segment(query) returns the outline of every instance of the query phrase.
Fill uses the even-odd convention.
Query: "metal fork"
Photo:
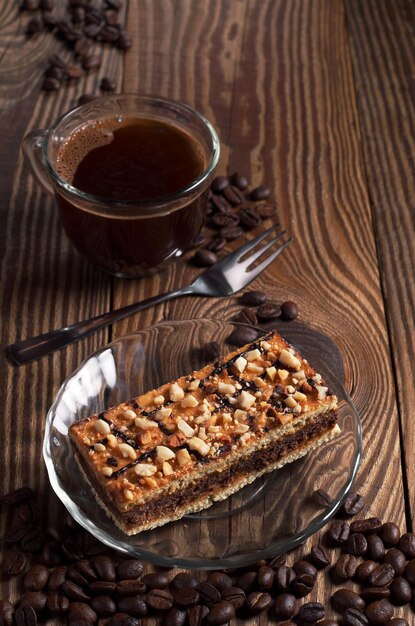
[[[246,286],[252,281],[291,243],[292,237],[287,240],[269,254],[257,265],[249,269],[253,264],[257,260],[269,250],[285,233],[284,230],[260,247],[255,247],[279,226],[278,223],[216,263],[205,271],[193,282],[188,286],[149,298],[97,316],[29,339],[20,341],[8,346],[7,351],[10,358],[18,365],[25,364],[55,351],[125,317],[156,304],[184,295],[224,296],[233,294]]]

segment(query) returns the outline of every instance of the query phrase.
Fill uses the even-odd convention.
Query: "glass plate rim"
[[[328,506],[318,515],[300,532],[291,538],[284,537],[253,553],[247,554],[245,560],[241,554],[222,557],[215,560],[210,559],[169,556],[162,556],[146,549],[134,547],[133,552],[128,545],[128,534],[125,542],[121,543],[86,517],[79,506],[67,493],[60,483],[50,450],[50,438],[55,410],[61,400],[69,381],[73,379],[89,360],[97,356],[114,345],[133,339],[143,332],[174,324],[184,325],[189,322],[196,322],[200,323],[213,321],[235,327],[241,326],[253,329],[259,333],[266,334],[267,330],[250,324],[200,317],[180,320],[163,320],[145,328],[122,335],[99,349],[89,354],[71,374],[61,384],[47,413],[42,450],[50,484],[53,490],[72,517],[87,531],[109,547],[129,555],[144,559],[148,562],[159,566],[209,570],[238,567],[243,567],[263,559],[271,558],[277,554],[290,551],[301,545],[311,536],[317,532],[335,515],[352,486],[362,460],[362,425],[360,416],[349,394],[340,380],[330,370],[328,379],[335,382],[340,388],[356,419],[356,450],[354,459],[340,497]],[[313,355],[313,365],[322,366],[324,371],[327,367],[320,358]],[[301,351],[301,344],[290,341],[289,343]],[[307,327],[314,329],[311,325],[304,323]]]

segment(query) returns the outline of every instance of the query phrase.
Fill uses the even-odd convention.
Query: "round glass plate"
[[[193,320],[165,322],[119,339],[92,355],[65,381],[48,413],[44,443],[44,456],[52,487],[72,516],[88,531],[110,547],[159,565],[211,569],[227,567],[240,567],[294,548],[325,524],[335,512],[351,486],[359,464],[361,453],[361,428],[359,416],[342,385],[315,355],[316,346],[306,346],[309,335],[305,334],[299,350],[323,376],[339,400],[339,423],[342,433],[333,441],[318,448],[303,458],[257,480],[234,495],[206,510],[153,530],[129,536],[120,531],[96,502],[76,463],[68,435],[68,427],[80,419],[99,412],[201,367],[214,359],[207,344],[215,340],[219,345],[220,354],[224,355],[232,349],[226,342],[235,325],[217,320],[195,319]],[[332,497],[332,504],[325,509],[319,508],[312,496],[313,491],[322,487]],[[265,333],[258,330],[258,336]]]

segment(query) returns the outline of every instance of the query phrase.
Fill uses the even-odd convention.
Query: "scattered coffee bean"
[[[26,566],[27,562],[27,557],[25,553],[17,548],[14,547],[10,549],[5,551],[2,564],[2,569],[5,574],[10,577],[19,575],[23,571]]]
[[[274,579],[278,590],[282,592],[286,592],[289,588],[295,577],[295,574],[291,567],[285,565],[281,565],[275,570]]]
[[[254,591],[249,594],[246,599],[246,607],[250,613],[257,614],[266,610],[270,607],[272,603],[272,599],[270,595],[266,592],[258,591]]]
[[[348,516],[353,516],[358,514],[365,506],[365,502],[363,496],[355,492],[350,492],[344,501],[341,508],[341,512]]]
[[[350,523],[351,532],[356,533],[369,534],[377,531],[383,525],[380,519],[376,517],[366,519],[362,520],[355,520]]]
[[[116,603],[114,601],[110,596],[106,595],[99,595],[93,597],[90,604],[91,608],[95,611],[100,618],[107,618],[116,613],[117,609]]]
[[[245,593],[249,593],[253,590],[256,585],[257,577],[257,573],[254,571],[246,572],[239,577],[237,581],[237,586],[241,588]]]
[[[14,616],[14,620],[15,626],[37,626],[37,618],[36,613],[33,607],[27,606],[23,606],[25,607],[20,607],[16,609]]]
[[[348,523],[341,520],[336,520],[330,525],[329,532],[329,537],[332,542],[336,544],[342,544],[346,543],[349,537],[350,533],[350,526]]]
[[[195,589],[199,594],[201,602],[210,608],[220,602],[221,594],[215,586],[210,583],[206,581],[202,581],[196,585]]]
[[[318,571],[317,570],[312,563],[304,560],[301,560],[294,563],[292,568],[296,575],[304,574],[308,574],[314,578],[317,578]]]
[[[52,572],[50,573],[47,585],[48,591],[57,591],[62,585],[66,578],[67,566],[59,566],[54,568]]]
[[[250,199],[254,201],[257,201],[264,200],[268,199],[270,195],[270,191],[269,187],[262,185],[253,189],[250,194]]]
[[[281,318],[286,321],[291,321],[297,318],[298,316],[298,308],[296,303],[292,301],[286,301],[281,304]]]
[[[304,597],[310,593],[314,586],[315,582],[315,577],[307,573],[303,573],[296,576],[292,583],[291,582],[290,590],[297,598]]]
[[[388,563],[391,564],[395,571],[398,576],[402,575],[405,569],[406,565],[406,560],[405,556],[402,551],[397,548],[391,548],[385,555],[384,559],[384,563]]]
[[[219,236],[214,238],[207,244],[206,249],[214,253],[218,252],[223,249],[227,242],[227,240],[223,237]]]
[[[267,302],[259,307],[257,311],[257,315],[259,320],[263,322],[269,321],[278,317],[280,313],[280,306],[276,303],[271,302]]]
[[[188,626],[202,626],[202,624],[205,624],[205,619],[209,612],[209,607],[202,605],[196,605],[187,609]]]
[[[43,81],[42,85],[42,89],[46,91],[56,91],[60,89],[61,83],[58,79],[49,77],[46,77]]]
[[[325,612],[324,607],[321,603],[317,602],[310,602],[302,605],[299,609],[297,618],[301,621],[299,622],[304,622],[307,624],[314,624],[321,619],[324,618]]]
[[[375,587],[380,587],[389,585],[392,581],[395,575],[395,571],[391,564],[384,563],[377,566],[369,576],[367,580],[368,584]]]
[[[371,624],[375,625],[380,624],[384,624],[393,617],[394,610],[393,607],[389,601],[384,599],[385,600],[379,600],[368,605],[365,610],[365,614]]]
[[[399,606],[407,604],[411,600],[412,590],[408,580],[402,577],[395,577],[392,582],[390,586],[390,598],[392,603]]]
[[[243,175],[242,175],[237,172],[235,172],[231,177],[231,181],[233,185],[242,191],[246,189],[248,186],[248,182],[247,178]]]
[[[365,607],[365,601],[357,593],[350,589],[347,588],[337,589],[331,598],[331,602],[333,607],[337,612],[342,613],[349,608],[354,608],[363,611]]]
[[[211,572],[207,578],[207,582],[214,586],[220,592],[221,592],[228,588],[232,587],[233,583],[231,577],[223,572]]]
[[[194,587],[198,584],[198,580],[192,573],[188,572],[180,572],[174,577],[170,585],[170,587],[173,591],[181,589],[188,587]]]
[[[349,554],[356,556],[362,556],[367,550],[367,541],[364,535],[358,532],[352,532],[349,537],[346,543],[346,549]]]
[[[274,581],[274,571],[271,567],[267,565],[262,565],[258,570],[257,576],[257,580],[258,586],[261,591],[268,591],[272,588]]]
[[[274,610],[274,615],[278,621],[290,619],[294,617],[298,611],[298,602],[295,596],[291,594],[287,593],[282,593],[277,595],[275,599]]]
[[[88,559],[84,559],[77,562],[76,566],[78,570],[87,581],[97,581],[97,575],[91,561],[87,560]],[[122,578],[121,576],[118,577]]]
[[[266,303],[267,299],[267,295],[263,292],[257,291],[247,291],[241,296],[239,300],[241,305],[248,306],[259,306]]]
[[[224,176],[217,176],[212,180],[211,185],[211,189],[213,193],[222,193],[229,184],[229,180],[228,177]]]
[[[85,577],[78,569],[75,565],[71,565],[68,569],[67,574],[67,578],[69,579],[76,584],[82,587],[84,587],[88,585],[88,578]]]
[[[243,203],[245,199],[243,194],[238,188],[233,185],[228,185],[222,192],[225,199],[233,206],[239,205],[239,204]]]
[[[382,540],[377,534],[371,534],[366,537],[367,543],[367,547],[366,556],[370,559],[377,561],[382,561],[385,555],[385,547]]]
[[[37,33],[41,31],[42,27],[42,24],[39,19],[35,18],[33,18],[27,23],[25,31],[26,35],[30,37]]]
[[[239,222],[239,218],[233,215],[229,215],[221,213],[218,213],[213,216],[211,221],[213,226],[219,229],[224,229],[222,228],[237,226]]]
[[[42,611],[46,605],[47,599],[47,595],[42,591],[30,591],[21,596],[19,603],[19,607],[31,607],[37,612]]]
[[[328,550],[324,546],[320,544],[315,544],[317,545],[312,546],[311,550],[310,555],[312,562],[317,569],[322,569],[330,565],[331,561],[331,556]]]
[[[369,621],[365,614],[358,610],[353,608],[347,610],[343,613],[342,620],[342,626],[368,626]]]
[[[42,530],[38,528],[34,528],[26,533],[21,541],[21,545],[22,549],[28,552],[33,553],[37,552],[42,549],[43,546],[46,542],[46,534]]]
[[[13,619],[15,611],[14,606],[11,602],[4,600],[0,600],[0,623],[3,626],[13,626]]]
[[[173,592],[174,602],[181,607],[185,608],[197,604],[199,600],[199,594],[194,587],[188,586],[190,587],[182,587],[181,589],[177,589]]]
[[[319,488],[319,489],[314,490],[312,494],[312,497],[315,503],[319,506],[323,508],[325,508],[331,505],[333,501],[333,500],[329,494],[323,489]]]
[[[359,564],[356,570],[355,575],[356,580],[361,583],[365,583],[370,574],[375,570],[378,564],[372,560],[366,560]]]
[[[240,587],[232,586],[232,587],[225,589],[222,593],[221,599],[230,602],[234,606],[235,610],[237,610],[243,607],[245,603],[246,599],[246,595],[244,591]]]
[[[52,614],[61,615],[67,612],[69,608],[69,601],[67,597],[62,594],[56,591],[48,593],[46,607]]]
[[[48,568],[41,564],[37,564],[32,566],[30,570],[26,574],[23,581],[23,586],[25,590],[30,591],[39,591],[44,589],[48,581],[49,576],[49,572]]]
[[[88,602],[90,597],[80,586],[73,582],[69,580],[65,580],[62,585],[61,589],[64,594],[71,600],[77,602]]]
[[[87,93],[83,94],[78,98],[78,105],[80,106],[88,103],[91,102],[96,99],[96,96],[91,94],[85,94]]]
[[[342,554],[339,558],[335,566],[335,571],[339,579],[343,580],[347,580],[352,578],[355,574],[358,566],[358,562],[355,556],[348,554]]]
[[[194,264],[199,267],[209,267],[215,264],[218,259],[216,255],[213,251],[206,249],[201,249],[196,252],[193,258]]]
[[[227,339],[227,343],[236,346],[241,347],[258,339],[258,331],[253,328],[242,326],[237,326],[235,329]]]
[[[398,548],[403,552],[407,559],[411,559],[415,558],[415,534],[410,532],[402,535],[399,540],[398,544]]]
[[[212,608],[205,618],[204,623],[208,626],[221,626],[228,623],[230,621],[235,618],[235,609],[233,605],[229,602],[225,601],[221,601]]]
[[[15,506],[27,501],[33,500],[34,496],[34,491],[29,487],[21,487],[5,494],[1,499],[1,503],[8,505]]]
[[[137,579],[133,579],[129,580],[127,579],[120,582],[116,586],[117,592],[120,597],[131,596],[133,595],[145,593],[146,589],[146,584],[141,580]],[[97,582],[95,583],[91,583],[88,588],[92,594],[94,593],[95,585],[102,584]],[[108,584],[115,584],[113,583],[105,583]]]
[[[381,527],[378,532],[379,536],[382,540],[384,544],[387,548],[396,546],[398,544],[400,537],[400,529],[395,523],[391,522],[385,522]]]
[[[409,624],[407,620],[403,618],[397,617],[398,618],[393,618],[387,622],[385,626],[409,626]]]
[[[390,594],[390,590],[389,587],[364,587],[360,592],[361,597],[364,599],[367,604],[369,604],[375,601],[389,598]]]
[[[254,207],[242,206],[239,211],[239,220],[241,225],[244,229],[248,231],[253,229],[257,227],[261,222],[261,217],[256,211]]]
[[[254,309],[250,308],[243,308],[232,320],[240,323],[256,325],[257,323],[257,317],[255,312]]]
[[[126,559],[119,562],[117,566],[117,575],[119,580],[124,580],[136,578],[140,577],[143,573],[144,569],[144,565],[143,562],[137,559]]]
[[[163,622],[163,626],[184,626],[186,619],[187,615],[185,610],[177,607],[172,607],[167,613]]]
[[[70,623],[74,620],[81,620],[90,624],[95,624],[98,618],[96,613],[88,604],[81,602],[71,602],[69,605],[69,610],[68,614]]]
[[[112,616],[108,622],[108,626],[140,626],[140,620],[126,613],[119,612]]]
[[[225,227],[220,229],[220,236],[224,238],[228,241],[232,241],[240,237],[243,233],[243,229],[239,226],[227,226]]]
[[[324,619],[318,622],[318,626],[339,626],[338,622],[336,620],[329,618],[325,619]]]
[[[287,555],[283,553],[284,554],[275,555],[277,556],[273,557],[267,561],[267,564],[275,570],[282,565],[284,565],[286,562]]]
[[[261,218],[265,219],[270,218],[275,216],[276,210],[276,206],[272,204],[264,202],[265,203],[261,203],[256,206],[257,213],[259,214]]]
[[[147,605],[144,599],[138,595],[133,595],[135,596],[121,597],[118,601],[117,606],[117,610],[123,613],[127,613],[135,617],[143,617],[147,615],[148,610]]]

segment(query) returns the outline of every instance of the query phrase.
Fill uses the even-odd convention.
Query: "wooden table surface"
[[[299,321],[327,336],[338,348],[342,357],[346,386],[362,418],[364,455],[355,486],[366,498],[367,514],[396,521],[404,529],[412,530],[415,514],[415,317],[415,137],[414,128],[415,82],[415,2],[408,0],[131,0],[122,11],[134,46],[125,54],[113,48],[105,49],[102,67],[53,94],[39,90],[49,54],[62,51],[64,46],[46,31],[28,39],[23,33],[29,16],[19,11],[16,0],[0,2],[0,103],[1,317],[2,346],[187,283],[196,273],[184,260],[173,264],[163,274],[140,280],[115,279],[94,269],[74,251],[62,230],[52,199],[40,189],[20,151],[21,138],[30,130],[49,126],[85,92],[97,92],[101,76],[115,76],[118,91],[156,94],[186,101],[207,116],[217,129],[223,147],[219,173],[239,171],[248,175],[252,184],[270,184],[281,222],[296,241],[255,283],[255,289],[267,291],[274,301],[295,300],[300,308]],[[1,357],[0,490],[6,492],[25,483],[35,487],[50,515],[60,509],[48,483],[41,450],[46,413],[62,381],[93,351],[125,333],[168,319],[203,317],[227,319],[239,308],[236,297],[219,299],[185,298],[144,311],[49,357],[20,368]],[[311,596],[326,602],[333,588],[328,577]],[[407,607],[396,612],[412,622],[413,614]],[[266,615],[250,622],[267,624]]]

